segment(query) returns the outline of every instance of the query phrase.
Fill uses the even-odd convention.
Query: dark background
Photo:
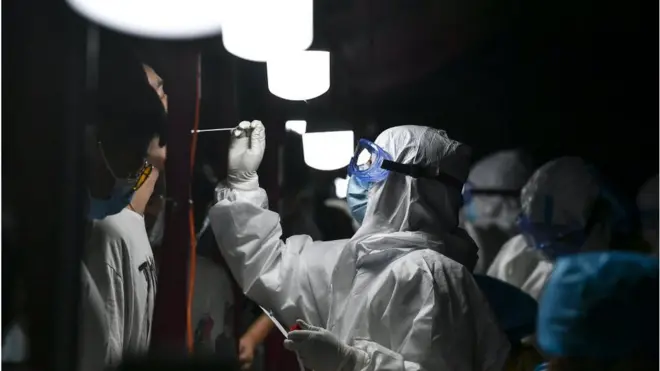
[[[218,38],[210,38],[190,44],[117,38],[117,43],[128,43],[144,57],[167,81],[176,78],[175,62],[183,50],[203,51],[202,128],[229,127],[244,119],[262,119],[268,128],[268,153],[260,171],[272,199],[282,192],[277,183],[277,148],[284,140],[284,120],[308,118],[310,129],[340,122],[353,127],[357,137],[374,137],[386,127],[404,124],[427,125],[445,129],[453,137],[473,146],[475,159],[499,149],[519,147],[531,153],[539,164],[559,155],[579,155],[594,163],[614,184],[632,198],[643,181],[658,171],[658,52],[657,1],[604,1],[388,0],[320,0],[315,2],[315,48],[332,51],[332,85],[328,94],[308,102],[287,102],[270,95],[266,86],[265,65],[242,61],[225,53]],[[6,311],[15,272],[22,271],[29,279],[31,333],[40,335],[35,351],[44,359],[44,369],[68,369],[65,363],[76,337],[70,326],[75,321],[76,255],[81,242],[83,197],[80,139],[88,108],[85,87],[85,24],[59,1],[24,0],[3,2],[2,194],[3,206],[3,316]],[[208,134],[199,136],[198,163],[208,162],[222,178],[227,134]],[[13,218],[11,241],[5,230],[6,211]],[[299,173],[319,177],[333,177],[300,167]]]

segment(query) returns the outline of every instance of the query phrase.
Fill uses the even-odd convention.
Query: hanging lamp
[[[303,142],[303,154],[305,163],[312,168],[319,170],[327,171],[340,169],[348,165],[354,153],[354,131],[340,131],[322,132],[306,133],[302,136]]]
[[[254,62],[265,62],[282,53],[302,51],[310,47],[313,40],[313,0],[229,0],[227,4],[226,17],[223,23],[223,43],[226,50],[237,57]]]
[[[136,36],[165,39],[186,39],[204,37],[219,34],[221,30],[221,18],[224,18],[225,6],[228,0],[197,0],[175,1],[139,0],[66,0],[70,7],[84,17],[95,23],[116,31]]]
[[[288,120],[285,124],[285,130],[294,132],[300,135],[302,135],[306,133],[307,123],[307,121],[303,120]]]
[[[285,100],[299,101],[313,99],[327,92],[330,86],[330,53],[327,51],[303,51],[291,53],[283,54],[267,61],[267,75],[269,92]]]

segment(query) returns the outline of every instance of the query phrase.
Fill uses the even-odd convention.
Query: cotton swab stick
[[[217,128],[215,129],[209,129],[195,130],[191,130],[191,133],[198,133],[206,132],[225,131],[230,131],[236,129],[234,128]]]

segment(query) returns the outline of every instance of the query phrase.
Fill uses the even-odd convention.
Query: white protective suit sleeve
[[[221,252],[238,284],[247,296],[262,306],[273,311],[277,318],[288,326],[292,326],[298,318],[319,326],[325,326],[329,303],[316,300],[329,300],[331,268],[345,242],[314,242],[307,236],[293,236],[285,242],[280,239],[282,232],[278,214],[265,208],[267,204],[267,197],[264,190],[242,191],[230,189],[220,186],[216,194],[219,202],[209,210],[209,220]]]

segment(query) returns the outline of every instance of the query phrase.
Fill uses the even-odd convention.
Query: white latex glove
[[[363,351],[340,342],[334,335],[325,329],[313,326],[301,320],[296,321],[301,329],[292,331],[288,333],[288,339],[284,341],[284,347],[289,350],[297,352],[297,353],[305,367],[317,371],[350,371],[362,369],[366,364],[369,356]]]
[[[265,128],[260,121],[242,121],[231,133],[231,141],[229,149],[227,182],[230,188],[242,190],[255,190],[259,188],[257,171],[263,158],[265,147]]]

